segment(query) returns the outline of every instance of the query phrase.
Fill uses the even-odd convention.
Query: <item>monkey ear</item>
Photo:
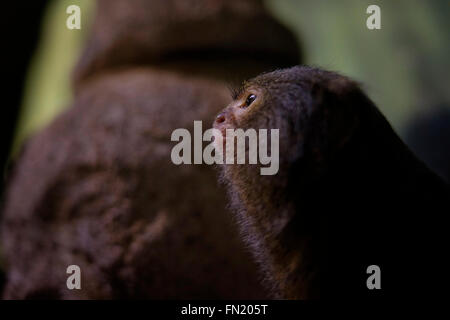
[[[366,103],[363,99],[365,96],[360,89],[357,84],[345,78],[339,78],[330,80],[325,86],[322,84],[313,86],[312,90],[314,105],[311,114],[307,136],[305,141],[306,145],[306,150],[310,153],[312,162],[320,166],[326,166],[352,139],[360,126],[360,112],[363,107],[361,104]]]

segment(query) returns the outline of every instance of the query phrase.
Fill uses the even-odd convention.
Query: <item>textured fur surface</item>
[[[327,297],[339,298],[347,297],[419,295],[434,288],[445,270],[442,253],[445,234],[442,230],[442,222],[449,207],[449,187],[411,153],[394,132],[387,121],[354,81],[335,73],[304,66],[299,66],[264,74],[245,82],[232,103],[220,113],[226,117],[213,125],[217,128],[263,128],[280,130],[280,171],[274,176],[260,176],[259,165],[222,165],[221,178],[227,189],[245,239],[265,274],[270,288],[276,297],[291,299]],[[382,273],[382,290],[368,290],[366,286],[366,268],[373,264],[380,266]],[[243,105],[250,93],[258,96],[250,106]]]
[[[300,60],[300,50],[294,35],[272,17],[265,8],[262,0],[159,0],[155,1],[141,0],[98,0],[98,9],[91,30],[87,46],[74,73],[74,82],[76,88],[89,77],[111,69],[139,65],[156,65],[178,72],[185,72],[189,74],[206,74],[216,77],[225,77],[228,82],[239,80],[242,76],[247,77],[250,71],[254,75],[271,68],[292,65]]]
[[[72,108],[29,142],[17,165],[8,192],[2,227],[3,245],[8,264],[8,281],[4,294],[5,298],[103,299],[108,298],[263,298],[264,294],[259,286],[256,271],[242,249],[229,220],[223,191],[217,188],[213,170],[206,166],[175,166],[170,162],[171,142],[171,128],[192,127],[192,119],[176,115],[188,110],[193,119],[209,121],[213,106],[219,101],[226,104],[229,98],[226,87],[219,83],[146,68],[137,68],[106,75],[89,84],[77,98]],[[66,290],[66,267],[72,264],[80,265],[82,273],[82,290]]]
[[[206,0],[202,1],[170,0],[100,0],[88,40],[74,74],[75,99],[70,108],[27,143],[11,177],[6,196],[2,225],[2,241],[7,267],[7,280],[4,297],[10,299],[36,298],[75,299],[147,298],[162,299],[255,299],[269,297],[260,284],[257,269],[245,251],[229,220],[224,190],[218,187],[213,169],[205,165],[177,166],[171,163],[171,133],[178,128],[186,128],[191,131],[195,119],[209,124],[216,113],[230,101],[225,80],[239,81],[268,69],[295,63],[300,55],[293,34],[276,22],[266,11],[261,1]],[[66,286],[66,267],[74,263],[81,267],[82,290],[68,290]]]

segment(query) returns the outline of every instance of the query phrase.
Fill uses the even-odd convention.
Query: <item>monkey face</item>
[[[232,129],[241,128],[243,129],[252,128],[256,129],[253,119],[256,112],[263,104],[263,91],[257,87],[249,87],[241,92],[238,96],[235,97],[233,102],[232,102],[221,112],[217,116],[214,123],[214,127],[222,132],[222,135],[225,136],[225,129]]]
[[[226,129],[279,129],[280,141],[280,162],[290,163],[304,159],[310,165],[325,166],[339,149],[348,142],[360,122],[360,112],[372,103],[362,92],[356,83],[345,77],[335,73],[305,66],[297,66],[287,69],[278,70],[260,75],[244,83],[240,89],[234,92],[233,100],[215,119],[214,128],[221,130],[224,137]]]

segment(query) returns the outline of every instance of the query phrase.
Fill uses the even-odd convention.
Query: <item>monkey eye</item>
[[[251,105],[252,102],[256,99],[256,95],[252,94],[250,94],[247,98],[243,107],[247,107]]]

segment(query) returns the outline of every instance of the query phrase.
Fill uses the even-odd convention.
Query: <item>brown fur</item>
[[[213,170],[206,165],[174,166],[170,159],[171,148],[170,133],[177,128],[191,128],[194,120],[210,121],[219,108],[230,101],[224,79],[236,80],[297,60],[298,52],[291,34],[268,15],[259,1],[202,1],[198,2],[176,1],[117,0],[100,2],[90,38],[74,74],[75,100],[72,106],[43,131],[30,139],[19,159],[8,187],[2,225],[2,242],[8,269],[4,298],[102,298],[221,298],[250,299],[268,297],[260,285],[256,269],[242,247],[229,222],[224,191],[217,186]],[[82,290],[67,290],[66,285],[66,267],[71,264],[79,264],[82,274]],[[248,53],[257,53],[259,60]]]
[[[189,0],[161,0],[157,1],[139,0],[115,0],[113,4],[110,0],[98,0],[98,8],[87,46],[74,73],[75,86],[81,85],[86,78],[112,68],[127,67],[131,65],[156,65],[178,72],[207,75],[224,79],[228,81],[241,81],[247,77],[256,75],[262,70],[285,66],[298,62],[300,55],[298,46],[294,36],[268,14],[261,0],[209,0],[205,1]]]
[[[173,145],[170,141],[171,128],[192,127],[190,118],[174,116],[188,110],[194,119],[208,121],[211,108],[217,102],[227,103],[227,89],[221,84],[145,68],[139,68],[109,75],[92,82],[77,98],[72,108],[30,142],[24,153],[9,191],[3,224],[4,246],[9,266],[9,279],[5,293],[5,298],[32,298],[41,296],[54,298],[181,298],[232,298],[265,297],[254,290],[258,285],[244,254],[227,221],[224,199],[215,186],[214,173],[206,166],[178,167],[170,163],[170,152]],[[82,272],[82,291],[70,291],[65,288],[66,267],[71,264],[80,265]],[[183,101],[176,96],[183,91]]]
[[[430,288],[428,281],[434,270],[445,270],[442,263],[432,262],[439,258],[444,232],[437,232],[442,224],[441,219],[449,200],[448,186],[416,159],[396,135],[382,115],[354,81],[334,73],[308,67],[295,67],[261,75],[246,82],[233,102],[221,113],[222,118],[213,125],[219,129],[229,128],[280,129],[280,170],[275,176],[260,176],[260,165],[223,165],[221,172],[244,236],[266,276],[266,280],[275,297],[287,299],[303,299],[323,297],[353,297],[376,296],[377,292],[368,290],[365,282],[368,276],[364,273],[369,265],[378,264],[384,273],[382,295],[393,296],[418,293]],[[253,93],[258,97],[251,105],[245,106],[246,98]],[[432,230],[425,240],[416,230]],[[430,216],[425,221],[424,213]]]

